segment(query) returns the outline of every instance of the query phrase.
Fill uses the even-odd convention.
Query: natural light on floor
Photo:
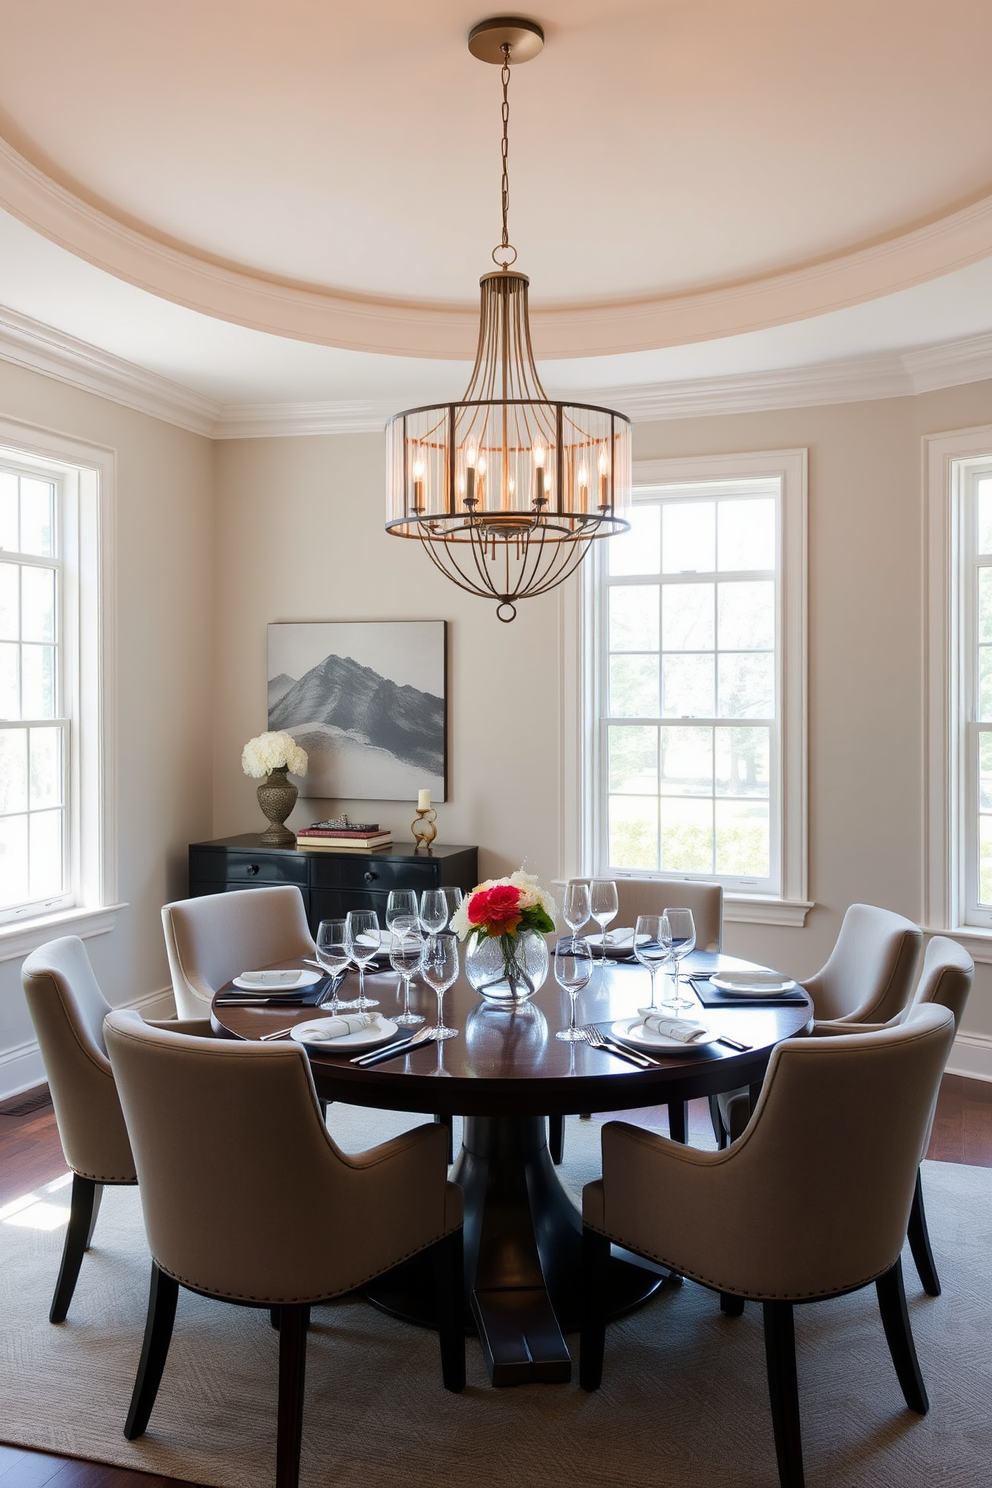
[[[67,1172],[48,1184],[3,1206],[0,1210],[0,1223],[41,1230],[54,1230],[67,1224],[71,1212],[67,1206],[51,1202],[50,1197],[69,1186],[72,1180],[72,1174]]]

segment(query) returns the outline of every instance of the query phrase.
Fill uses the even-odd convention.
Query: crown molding
[[[0,137],[0,205],[43,236],[107,272],[156,295],[208,315],[293,339],[382,354],[470,360],[477,340],[477,313],[474,306],[403,301],[282,280],[198,253],[190,245],[159,239],[146,227],[125,222],[52,179]],[[655,349],[724,337],[809,318],[911,287],[992,255],[992,194],[930,220],[822,258],[733,283],[604,302],[531,307],[534,340],[542,359],[587,357]]]
[[[248,404],[228,405],[222,408],[212,431],[212,437],[216,439],[260,438],[373,432],[381,434],[388,419],[396,412],[395,401],[362,402],[354,401],[288,404]]]
[[[137,365],[12,310],[0,307],[0,358],[198,434],[211,436],[222,411],[222,404]]]

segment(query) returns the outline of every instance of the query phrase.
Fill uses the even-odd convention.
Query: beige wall
[[[0,414],[114,449],[117,457],[117,634],[119,898],[126,903],[113,932],[86,942],[99,978],[110,1000],[118,1004],[151,994],[170,985],[160,922],[160,904],[185,890],[186,843],[211,831],[211,716],[213,565],[213,447],[211,441],[0,361]],[[20,1046],[34,1038],[20,987],[18,961],[0,962],[0,1090],[16,1088]]]
[[[441,618],[449,619],[452,800],[438,811],[442,840],[480,844],[483,874],[513,869],[522,859],[546,880],[560,872],[560,607],[555,594],[524,605],[515,623],[501,626],[488,603],[464,595],[434,571],[424,555],[383,532],[383,444],[375,435],[223,443],[218,446],[217,661],[214,824],[217,834],[255,829],[260,819],[238,759],[244,740],[265,727],[265,624],[274,620]],[[982,384],[915,398],[639,425],[635,430],[636,459],[803,446],[809,448],[810,897],[817,902],[802,930],[728,924],[727,949],[806,975],[824,961],[850,901],[877,902],[918,920],[922,913],[922,555],[921,436],[988,421],[992,387]],[[966,1023],[971,1031],[992,1036],[992,968],[981,966]],[[410,812],[397,803],[333,803],[372,814],[403,837]],[[328,802],[300,802],[293,820],[299,824],[327,808]]]

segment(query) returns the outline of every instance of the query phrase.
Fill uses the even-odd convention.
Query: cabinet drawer
[[[364,889],[387,893],[392,890],[407,888],[419,891],[439,884],[438,862],[429,860],[419,864],[361,855],[352,858],[347,855],[313,854],[310,881],[314,888]]]
[[[321,919],[344,919],[350,911],[375,911],[381,927],[385,928],[388,894],[364,890],[317,889],[310,892],[311,929],[314,934]]]
[[[225,881],[229,887],[241,887],[256,884],[294,884],[305,888],[309,879],[307,858],[288,853],[283,854],[260,852],[256,854],[249,852],[228,852],[227,857]]]

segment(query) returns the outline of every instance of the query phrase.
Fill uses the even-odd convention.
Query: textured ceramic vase
[[[261,835],[260,842],[267,845],[292,846],[296,841],[295,834],[283,824],[297,801],[298,788],[287,780],[287,766],[274,768],[257,789],[257,797],[261,810],[271,824]]]
[[[515,936],[506,935],[479,940],[473,934],[465,958],[465,973],[470,983],[479,995],[492,1003],[510,1005],[526,1001],[542,986],[547,976],[549,965],[548,947],[544,936],[530,929],[521,928]]]

